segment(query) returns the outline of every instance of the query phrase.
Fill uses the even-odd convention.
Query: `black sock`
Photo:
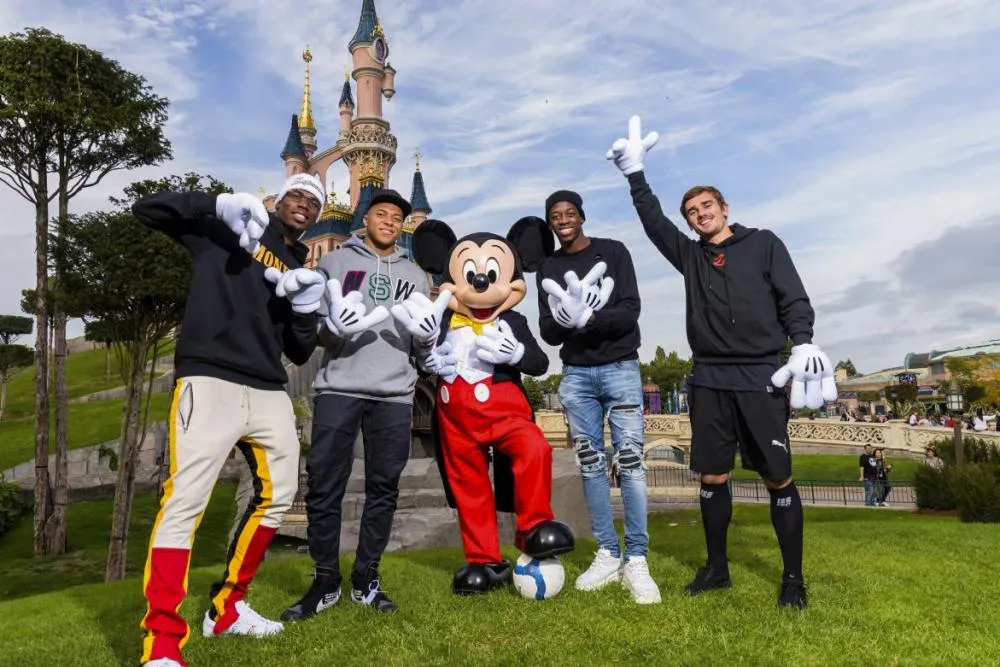
[[[728,569],[727,548],[727,532],[732,516],[732,499],[728,483],[716,484],[709,484],[702,481],[700,495],[700,505],[704,528],[709,564]]]
[[[771,497],[771,518],[782,555],[784,566],[783,577],[791,577],[802,578],[803,541],[803,510],[800,497],[795,484],[792,483],[781,489],[769,490]]]

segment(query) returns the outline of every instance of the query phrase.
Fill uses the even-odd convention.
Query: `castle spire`
[[[302,106],[299,116],[299,127],[303,129],[316,130],[312,114],[311,105],[310,74],[310,63],[312,59],[312,55],[307,45],[302,55],[303,60],[305,63],[305,79]]]
[[[412,218],[414,223],[418,224],[424,220],[432,211],[427,198],[423,177],[420,168],[420,164],[421,154],[419,150],[414,154],[415,164],[415,169],[410,200],[412,209]]]
[[[369,44],[373,42],[375,37],[382,34],[374,3],[374,0],[363,0],[361,14],[356,32],[348,46],[351,51],[356,44]]]

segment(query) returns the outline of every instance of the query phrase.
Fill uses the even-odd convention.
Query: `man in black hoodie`
[[[235,531],[221,579],[211,588],[211,605],[202,622],[204,636],[227,634],[266,636],[282,631],[282,624],[261,617],[243,599],[270,542],[292,502],[298,486],[299,446],[291,400],[283,388],[288,381],[281,355],[300,366],[309,359],[317,342],[317,311],[325,284],[282,284],[282,294],[276,295],[274,284],[286,270],[301,267],[308,250],[298,239],[317,220],[324,198],[322,183],[309,173],[290,176],[279,195],[277,215],[269,215],[259,199],[250,194],[158,193],[135,202],[132,211],[143,224],[165,233],[189,248],[194,258],[190,293],[175,353],[176,384],[168,421],[170,470],[151,537],[143,588],[148,607],[140,627],[145,631],[141,663],[150,667],[183,667],[181,652],[190,631],[179,610],[186,593],[190,554],[195,532],[218,476],[235,443],[251,469],[255,494]]]
[[[799,494],[793,482],[787,424],[790,406],[816,408],[837,397],[829,359],[812,343],[814,311],[785,245],[772,232],[728,224],[729,208],[719,190],[708,185],[691,188],[682,198],[680,211],[700,239],[692,240],[667,218],[645,179],[643,159],[659,138],[655,132],[641,138],[641,122],[636,115],[630,119],[628,138],[617,140],[607,155],[628,178],[633,202],[648,238],[684,277],[687,303],[686,326],[694,363],[687,385],[692,433],[691,469],[701,474],[700,504],[709,559],[685,590],[691,595],[731,585],[726,550],[732,503],[728,482],[738,446],[744,468],[758,471],[771,495],[771,517],[785,564],[778,604],[782,607],[806,608],[807,595],[802,573],[803,512]],[[780,354],[789,339],[794,343],[788,364],[780,367]],[[792,378],[791,400],[782,388]]]

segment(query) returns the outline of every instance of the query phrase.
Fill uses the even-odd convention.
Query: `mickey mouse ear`
[[[434,219],[428,219],[421,223],[413,235],[412,245],[414,260],[424,271],[433,275],[441,275],[445,273],[450,253],[456,241],[456,235],[450,227],[442,221]]]
[[[536,216],[526,216],[517,221],[511,228],[507,235],[507,239],[516,249],[520,257],[523,270],[529,273],[533,273],[538,269],[542,262],[554,253],[555,245],[554,237],[547,223],[542,219]]]

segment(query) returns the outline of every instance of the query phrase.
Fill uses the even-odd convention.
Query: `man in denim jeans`
[[[599,546],[594,562],[575,582],[577,590],[594,591],[618,580],[640,604],[660,603],[660,592],[647,567],[647,490],[643,456],[642,388],[638,357],[640,301],[632,258],[620,241],[587,236],[581,231],[585,218],[579,194],[564,190],[553,193],[546,201],[546,217],[561,246],[537,272],[541,337],[552,346],[561,346],[560,355],[564,365],[559,395],[567,416],[581,474],[592,531]],[[619,476],[625,512],[624,560],[612,518],[608,464]],[[605,414],[611,426],[612,456],[607,455],[603,436]]]
[[[878,482],[877,477],[877,462],[871,445],[865,445],[864,452],[859,458],[859,467],[860,473],[859,480],[862,481],[864,490],[864,502],[865,506],[875,506],[876,502],[875,489]]]

